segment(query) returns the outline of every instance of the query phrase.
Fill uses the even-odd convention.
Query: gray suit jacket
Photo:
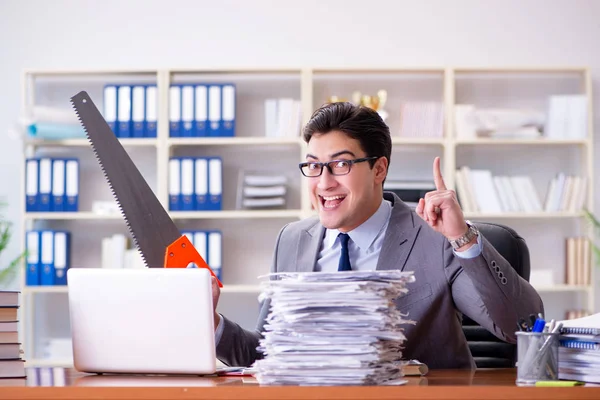
[[[474,259],[462,259],[455,256],[447,239],[432,229],[412,210],[396,196],[387,192],[383,196],[394,204],[376,269],[380,270],[395,269],[414,272],[417,281],[408,285],[409,292],[395,301],[399,310],[408,314],[409,319],[416,321],[416,325],[405,325],[406,340],[403,359],[417,359],[425,363],[431,368],[476,368],[461,327],[462,313],[468,316],[504,341],[516,343],[516,324],[520,317],[527,319],[529,314],[543,312],[543,304],[538,294],[528,282],[521,278],[502,256],[483,238],[483,253]],[[325,232],[317,217],[287,224],[281,231],[277,239],[271,272],[313,272]],[[256,350],[269,308],[267,301],[262,307],[256,331],[247,331],[228,319],[223,317],[224,331],[217,348],[217,357],[227,365],[248,366],[263,355]],[[503,284],[498,275],[507,277]]]

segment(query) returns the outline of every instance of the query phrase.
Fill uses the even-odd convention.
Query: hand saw
[[[87,93],[83,91],[70,98],[85,131],[94,152],[113,194],[116,199],[132,237],[142,256],[147,267],[186,268],[191,262],[202,268],[207,268],[216,279],[215,274],[185,235],[182,235],[145,180]],[[217,279],[218,284],[222,288],[222,283]]]

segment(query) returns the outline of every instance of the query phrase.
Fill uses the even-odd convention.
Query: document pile
[[[600,383],[600,312],[583,318],[564,321],[559,340],[558,367],[558,371],[559,379],[563,379],[597,383]]]
[[[358,385],[401,384],[405,381],[398,380],[402,375],[400,362],[402,355],[402,345],[405,340],[402,325],[413,322],[404,319],[392,300],[407,293],[406,283],[415,282],[412,272],[391,271],[354,271],[327,273],[322,272],[306,273],[282,273],[269,275],[276,279],[263,283],[262,299],[270,301],[270,311],[266,321],[264,337],[260,342],[258,350],[264,352],[265,358],[256,362],[256,377],[260,384],[295,385]]]

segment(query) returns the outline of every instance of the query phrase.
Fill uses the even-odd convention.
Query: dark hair
[[[364,106],[358,106],[349,102],[337,102],[335,103],[325,104],[315,111],[306,125],[303,131],[303,138],[307,144],[314,134],[326,134],[332,131],[339,131],[343,132],[351,138],[358,140],[362,149],[368,157],[374,156],[379,157],[386,157],[388,161],[388,170],[390,160],[392,147],[389,127],[385,123],[378,113],[374,110]],[[375,159],[368,162],[372,168],[376,161]]]

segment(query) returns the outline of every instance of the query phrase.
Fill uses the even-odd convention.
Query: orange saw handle
[[[182,236],[169,245],[166,249],[164,265],[165,268],[186,268],[190,263],[194,262],[198,268],[207,268],[211,274],[217,281],[219,287],[224,287],[220,281],[186,236],[182,234]]]

